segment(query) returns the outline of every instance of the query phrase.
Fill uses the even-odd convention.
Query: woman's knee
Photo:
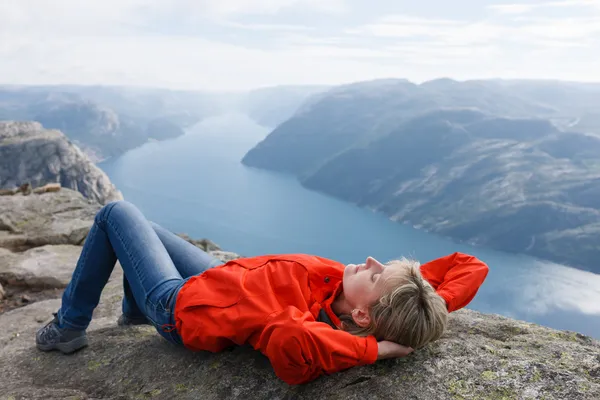
[[[131,212],[139,212],[137,208],[131,203],[124,200],[119,200],[107,204],[100,209],[95,218],[95,222],[101,224],[106,222],[110,218],[116,214],[121,215]]]

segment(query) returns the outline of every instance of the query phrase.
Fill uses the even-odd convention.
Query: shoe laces
[[[58,318],[57,313],[53,313],[54,319],[45,326],[40,333],[40,339],[44,342],[49,342],[49,343],[58,341],[60,337],[60,332],[58,326]]]

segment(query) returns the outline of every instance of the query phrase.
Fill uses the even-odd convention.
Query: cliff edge
[[[90,346],[71,356],[39,352],[34,345],[35,331],[51,318],[60,305],[60,294],[70,278],[81,249],[81,244],[100,205],[67,188],[57,192],[0,197],[0,262],[0,280],[9,296],[18,287],[27,287],[29,291],[56,289],[54,297],[20,306],[0,314],[0,399],[247,399],[293,399],[388,399],[600,399],[600,343],[592,338],[572,332],[559,331],[512,319],[465,310],[451,314],[449,328],[443,338],[403,359],[383,361],[324,377],[306,385],[289,386],[275,376],[266,357],[244,345],[215,355],[207,352],[195,353],[168,343],[150,327],[118,327],[116,321],[121,312],[122,286],[122,269],[116,266],[88,330]],[[234,253],[220,252],[214,244],[204,240],[193,242],[225,261],[237,257]]]

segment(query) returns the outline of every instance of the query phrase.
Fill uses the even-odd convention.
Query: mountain
[[[153,88],[63,85],[51,86],[36,86],[0,85],[0,120],[29,120],[41,122],[45,128],[61,130],[96,162],[119,155],[152,140],[164,140],[184,135],[184,130],[207,117],[234,110],[245,113],[261,125],[273,127],[292,116],[306,101],[328,88],[321,86],[285,86],[269,87],[246,92],[224,93],[212,93],[196,91],[182,91]]]
[[[529,254],[600,273],[596,260],[600,258],[600,166],[597,156],[600,152],[600,130],[576,133],[563,121],[577,121],[590,112],[587,102],[577,100],[576,90],[587,100],[600,96],[600,87],[566,83],[563,92],[569,94],[570,101],[545,99],[538,84],[525,81],[521,87],[515,82],[479,81],[459,82],[443,79],[416,85],[402,79],[358,83],[335,88],[279,126],[266,138],[246,154],[242,161],[246,165],[294,174],[305,187],[323,192],[385,214],[394,220],[459,240],[512,252]],[[560,91],[560,84],[552,82],[546,89],[550,94]]]
[[[119,155],[128,150],[137,147],[151,139],[162,140],[176,137],[185,134],[183,129],[198,122],[207,116],[219,112],[221,106],[212,95],[200,92],[173,91],[160,89],[144,89],[120,87],[64,86],[0,86],[0,119],[15,120],[32,120],[40,122],[48,129],[58,129],[62,131],[96,161]]]
[[[240,111],[245,113],[259,124],[268,127],[274,127],[293,116],[303,103],[313,96],[328,89],[326,86],[310,85],[303,86],[283,86],[269,87],[253,90],[240,95],[239,102]]]
[[[63,187],[78,191],[88,198],[104,204],[116,200],[122,199],[122,195],[114,186],[104,172],[99,169],[88,157],[61,132],[54,130],[46,130],[37,122],[22,122],[0,121],[0,189],[5,188],[9,189],[28,183],[35,187],[51,183],[59,183]]]
[[[68,133],[69,138],[77,144],[96,161],[106,158],[120,155],[130,149],[140,146],[150,139],[163,140],[180,136],[184,134],[183,129],[174,123],[165,118],[160,118],[145,120],[137,120],[124,116],[120,116],[110,108],[102,107],[89,101],[49,103],[34,115],[33,120],[41,122],[47,129],[57,129]]]
[[[294,116],[277,127],[267,138],[248,153],[242,161],[246,165],[283,171],[298,175],[309,173],[325,161],[361,142],[367,142],[388,132],[395,127],[413,117],[432,111],[446,108],[472,110],[513,117],[546,116],[552,113],[553,109],[519,98],[502,88],[487,82],[468,82],[462,83],[446,79],[433,81],[418,85],[402,79],[389,79],[355,83],[334,88],[302,107]],[[263,157],[268,152],[269,158]]]

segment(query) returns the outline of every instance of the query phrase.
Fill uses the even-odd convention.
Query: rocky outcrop
[[[34,343],[35,332],[60,306],[59,291],[55,298],[40,301],[0,314],[0,399],[198,399],[270,399],[274,398],[325,399],[399,398],[418,399],[600,399],[600,343],[577,333],[558,331],[511,319],[465,310],[451,314],[449,329],[442,339],[404,359],[383,361],[321,378],[309,384],[293,387],[276,378],[267,358],[246,346],[215,354],[204,352],[194,353],[166,342],[150,326],[118,327],[116,321],[121,312],[122,288],[122,269],[117,265],[104,291],[88,331],[90,346],[70,356],[36,351]],[[90,202],[74,191],[63,189],[58,192],[29,195],[0,196],[0,211],[20,233],[6,232],[5,236],[20,235],[37,245],[23,252],[2,248],[8,241],[0,242],[0,282],[32,288],[65,287],[80,252],[81,233],[85,236],[100,205]],[[238,256],[220,251],[214,243],[206,240],[197,241],[185,237],[224,261]],[[49,226],[43,235],[36,232],[45,225]],[[12,209],[22,201],[23,207]]]
[[[104,204],[114,200],[122,199],[122,195],[114,186],[104,172],[94,165],[90,159],[76,146],[69,141],[65,135],[58,131],[44,129],[38,122],[25,122],[3,121],[0,125],[0,189],[9,189],[28,183],[34,188],[50,183],[59,183],[63,187],[70,188],[78,191],[88,198]]]
[[[46,246],[36,247],[21,253],[14,253],[8,250],[0,248],[0,282],[4,282],[8,286],[23,286],[29,289],[37,289],[62,288],[66,287],[70,280],[75,266],[81,252],[81,247],[72,245],[44,245]]]
[[[61,288],[66,286],[70,279],[73,269],[81,251],[81,247],[91,227],[94,217],[101,207],[98,203],[83,197],[80,193],[67,189],[61,189],[50,193],[26,195],[20,194],[0,196],[0,282],[32,288]],[[227,261],[238,256],[234,253],[224,252],[214,243],[207,239],[195,240],[184,234],[180,234],[183,238],[217,258]]]
[[[14,251],[21,251],[40,246],[61,244],[70,245],[81,245],[89,230],[94,217],[101,207],[99,203],[83,197],[80,193],[65,188],[57,192],[51,193],[26,195],[20,194],[9,196],[0,196],[0,247]]]
[[[115,321],[120,312],[121,291],[118,276],[114,276],[106,289],[88,334],[91,346],[71,356],[38,352],[32,343],[35,332],[59,306],[59,300],[50,300],[30,305],[0,316],[0,358],[1,394],[15,398],[40,399],[88,398],[117,399],[155,398],[166,399],[271,399],[275,398],[322,399],[336,398],[343,399],[383,398],[414,399],[598,399],[600,395],[600,345],[591,339],[577,334],[556,331],[500,317],[465,310],[453,314],[450,319],[450,328],[442,339],[404,359],[384,361],[321,378],[310,384],[292,387],[277,379],[265,357],[248,347],[241,347],[217,354],[204,352],[196,353],[169,344],[150,327],[118,328]]]
[[[202,239],[198,240],[197,239],[193,239],[186,234],[178,234],[178,236],[192,244],[200,248],[205,251],[209,252],[211,251],[220,250],[220,247],[216,244],[210,240],[206,239]]]

